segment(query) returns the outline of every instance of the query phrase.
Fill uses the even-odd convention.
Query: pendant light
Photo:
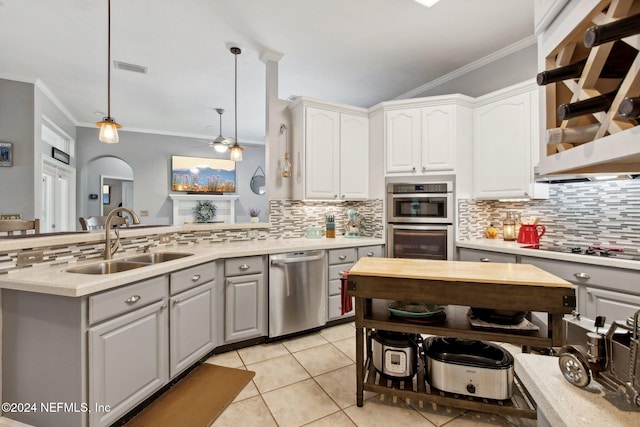
[[[110,111],[110,88],[111,52],[111,0],[108,0],[108,78],[108,105],[107,116],[101,122],[97,122],[96,125],[100,128],[99,137],[99,141],[106,143],[118,143],[119,139],[117,129],[121,128],[121,125],[116,122],[111,116]]]
[[[237,108],[238,103],[237,84],[237,55],[241,53],[241,49],[237,47],[231,47],[230,49],[231,53],[235,55],[235,140],[233,145],[229,148],[230,154],[230,159],[234,161],[243,161],[243,156],[242,151],[245,149],[238,145],[237,123],[237,119],[238,115]]]
[[[222,123],[221,118],[223,113],[225,109],[217,108],[215,110],[219,115],[220,121],[219,130],[219,134],[217,138],[211,143],[215,151],[221,153],[228,151],[228,144],[227,146],[228,140],[222,136]]]

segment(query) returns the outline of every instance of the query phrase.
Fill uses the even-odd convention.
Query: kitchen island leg
[[[364,330],[363,326],[364,316],[364,299],[356,297],[355,300],[355,309],[356,317],[355,315],[356,337],[356,356],[357,406],[359,407],[363,407],[364,383]]]

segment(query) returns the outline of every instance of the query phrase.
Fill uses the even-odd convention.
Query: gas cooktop
[[[585,247],[577,246],[562,246],[540,245],[524,246],[524,248],[537,249],[548,251],[566,253],[570,253],[580,255],[593,256],[608,257],[620,259],[640,261],[640,254],[633,252],[625,252],[622,247],[602,245],[589,245]]]

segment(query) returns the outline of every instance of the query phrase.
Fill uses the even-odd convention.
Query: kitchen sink
[[[101,275],[106,274],[111,274],[144,267],[149,265],[149,263],[122,261],[110,261],[108,262],[104,262],[77,267],[64,270],[65,272],[85,274]]]
[[[158,263],[165,262],[182,258],[193,255],[189,253],[169,252],[159,252],[144,254],[120,260],[109,261],[72,268],[65,270],[65,272],[96,275],[111,274],[126,271],[143,267]]]
[[[124,259],[123,261],[132,262],[136,262],[150,264],[160,263],[174,260],[179,259],[193,255],[189,253],[173,252],[159,252],[155,253],[149,253],[136,256]]]

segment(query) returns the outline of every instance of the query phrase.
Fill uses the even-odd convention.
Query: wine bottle
[[[599,78],[621,78],[625,77],[638,52],[626,43],[619,41],[614,44],[602,69]],[[554,69],[541,72],[537,75],[537,84],[541,86],[556,82],[574,78],[579,78],[581,75],[587,60],[586,58],[568,65]]]
[[[569,143],[582,143],[589,142],[593,140],[600,126],[599,124],[591,124],[570,128],[553,128],[547,130],[546,139],[546,143],[552,145],[552,144]]]
[[[566,120],[588,114],[608,110],[612,103],[617,91],[609,92],[609,93],[572,103],[559,105],[557,111],[558,118],[561,120]]]
[[[584,39],[584,45],[589,48],[634,35],[640,33],[640,14],[637,14],[605,24],[591,27],[585,32]]]
[[[620,105],[618,110],[618,114],[621,118],[626,119],[633,119],[635,120],[640,118],[640,97],[628,97],[624,98]]]

